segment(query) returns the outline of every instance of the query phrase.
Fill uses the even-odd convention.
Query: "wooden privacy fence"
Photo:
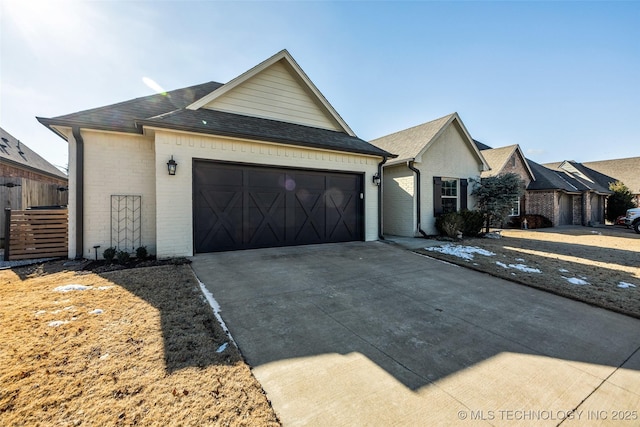
[[[15,210],[5,209],[5,242],[4,261],[51,257],[66,256],[68,252],[68,218],[67,209],[50,209]]]

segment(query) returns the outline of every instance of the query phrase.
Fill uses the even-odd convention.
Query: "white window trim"
[[[457,178],[447,178],[443,177],[441,178],[442,186],[443,191],[445,187],[445,182],[451,181],[455,181],[456,185],[456,196],[447,196],[442,194],[440,195],[441,199],[441,200],[446,199],[455,199],[456,201],[456,207],[455,212],[459,211],[460,207],[460,180]]]
[[[518,211],[514,210],[514,205],[512,205],[511,212],[509,215],[511,217],[519,217],[520,215],[520,211],[521,197],[518,196],[517,199],[517,210]]]

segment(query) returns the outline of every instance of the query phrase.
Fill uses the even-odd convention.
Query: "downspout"
[[[76,143],[76,166],[75,170],[76,174],[76,192],[75,196],[76,208],[76,216],[75,220],[76,224],[76,259],[80,259],[83,258],[83,210],[84,188],[84,142],[80,132],[80,128],[75,126],[71,129]]]
[[[415,190],[416,188],[417,220],[417,228],[420,234],[425,238],[427,238],[427,234],[422,230],[421,225],[421,179],[420,170],[413,166],[414,162],[412,159],[407,162],[407,167],[411,170],[416,174],[416,185]]]
[[[383,208],[382,204],[383,192],[383,184],[382,180],[383,178],[382,169],[383,165],[387,162],[387,157],[383,155],[383,159],[378,165],[378,175],[380,178],[380,184],[378,187],[378,238],[381,240],[385,240],[383,234]]]

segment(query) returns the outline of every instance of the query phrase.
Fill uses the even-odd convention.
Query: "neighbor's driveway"
[[[557,425],[569,414],[563,425],[589,425],[605,417],[608,423],[621,416],[630,419],[621,425],[638,425],[640,416],[636,411],[640,406],[640,320],[635,319],[414,254],[396,246],[380,242],[350,243],[205,254],[194,257],[192,267],[220,304],[223,318],[284,425],[520,425]]]

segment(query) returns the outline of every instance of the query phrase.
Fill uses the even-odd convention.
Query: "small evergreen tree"
[[[516,173],[507,173],[501,175],[485,178],[478,180],[472,180],[474,187],[472,193],[477,199],[477,208],[484,216],[486,232],[489,232],[490,225],[494,219],[502,219],[508,215],[515,199],[521,196],[524,192],[524,182]]]
[[[609,189],[615,193],[608,198],[607,213],[607,219],[610,221],[614,221],[619,216],[625,215],[627,209],[636,207],[634,196],[626,185],[620,181],[617,181],[609,184]]]

